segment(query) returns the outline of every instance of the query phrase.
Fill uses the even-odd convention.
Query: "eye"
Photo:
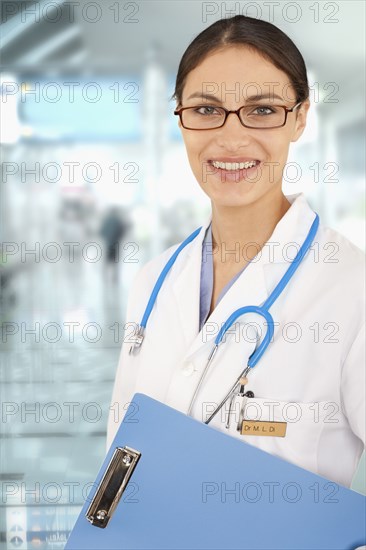
[[[205,116],[216,115],[220,115],[222,114],[221,110],[213,106],[205,105],[206,106],[202,106],[194,108],[193,109],[195,113]]]
[[[275,107],[263,106],[260,106],[256,107],[248,114],[251,115],[265,116],[277,113],[279,109]]]

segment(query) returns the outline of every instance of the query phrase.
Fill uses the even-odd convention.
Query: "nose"
[[[224,126],[216,130],[217,136],[218,145],[221,145],[228,149],[229,148],[236,149],[241,146],[246,146],[250,142],[252,138],[251,129],[247,128],[243,126],[240,120],[238,115],[234,113],[229,113],[226,119]]]

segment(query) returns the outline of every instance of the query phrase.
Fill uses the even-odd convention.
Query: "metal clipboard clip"
[[[94,526],[102,528],[106,527],[118,504],[141,455],[139,451],[133,449],[126,446],[116,448],[113,455],[101,480],[89,507],[86,513],[87,520]]]

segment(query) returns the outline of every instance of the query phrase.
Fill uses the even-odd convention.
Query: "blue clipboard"
[[[352,550],[366,543],[366,497],[210,427],[143,394],[135,394],[127,412],[67,543],[66,550],[204,549],[329,550]]]

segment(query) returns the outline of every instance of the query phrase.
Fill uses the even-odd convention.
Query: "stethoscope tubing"
[[[205,422],[207,424],[213,419],[236,389],[239,383],[240,378],[244,377],[258,362],[263,355],[272,339],[274,332],[274,321],[269,309],[285,288],[294,274],[311,245],[313,241],[319,226],[319,217],[317,213],[311,227],[305,240],[283,276],[270,295],[261,306],[247,306],[239,308],[232,313],[222,326],[215,340],[213,349],[211,351],[190,403],[187,414],[191,414],[193,406],[202,384],[219,346],[222,342],[225,335],[237,318],[247,313],[255,313],[264,317],[267,323],[267,328],[266,333],[262,341],[256,350],[250,355],[247,365],[228,392],[225,397]]]
[[[202,228],[201,226],[190,235],[184,240],[171,257],[164,267],[157,280],[152,291],[147,305],[140,324],[140,327],[146,328],[146,325],[149,318],[155,302],[162,285],[167,275],[175,261],[178,256],[182,250],[186,246],[198,235]]]
[[[257,362],[265,350],[272,338],[274,333],[274,322],[270,313],[259,306],[246,306],[241,308],[240,308],[233,312],[223,325],[215,341],[215,344],[209,356],[203,372],[197,385],[189,406],[187,414],[190,415],[195,400],[198,394],[200,388],[211,364],[220,344],[225,334],[238,317],[251,312],[256,313],[264,317],[267,322],[267,328],[265,337],[256,351]],[[239,382],[240,378],[245,375],[242,373],[228,394],[228,397]],[[219,408],[217,408],[212,416],[211,414],[210,420],[218,412]],[[245,370],[249,367],[250,370],[251,365],[248,360],[248,365]],[[228,398],[227,396],[220,408]],[[254,353],[250,356],[253,357]]]
[[[250,356],[246,366],[240,375],[227,393],[225,397],[205,422],[207,424],[212,420],[221,409],[226,402],[234,393],[238,386],[240,379],[245,376],[258,362],[264,353],[272,339],[274,332],[274,321],[269,309],[283,291],[298,268],[301,262],[311,245],[313,241],[319,226],[319,216],[315,212],[315,218],[305,240],[283,276],[270,295],[261,306],[252,305],[239,308],[233,312],[223,324],[214,342],[214,346],[211,351],[204,369],[202,373],[191,400],[187,414],[191,413],[195,401],[205,377],[221,343],[226,333],[239,316],[249,313],[255,313],[263,317],[267,323],[267,328],[266,333],[261,343]],[[136,340],[136,347],[140,347],[142,343],[146,326],[158,294],[167,275],[181,251],[198,235],[203,227],[199,227],[183,241],[168,261],[161,272],[153,288],[142,318],[139,328]]]

